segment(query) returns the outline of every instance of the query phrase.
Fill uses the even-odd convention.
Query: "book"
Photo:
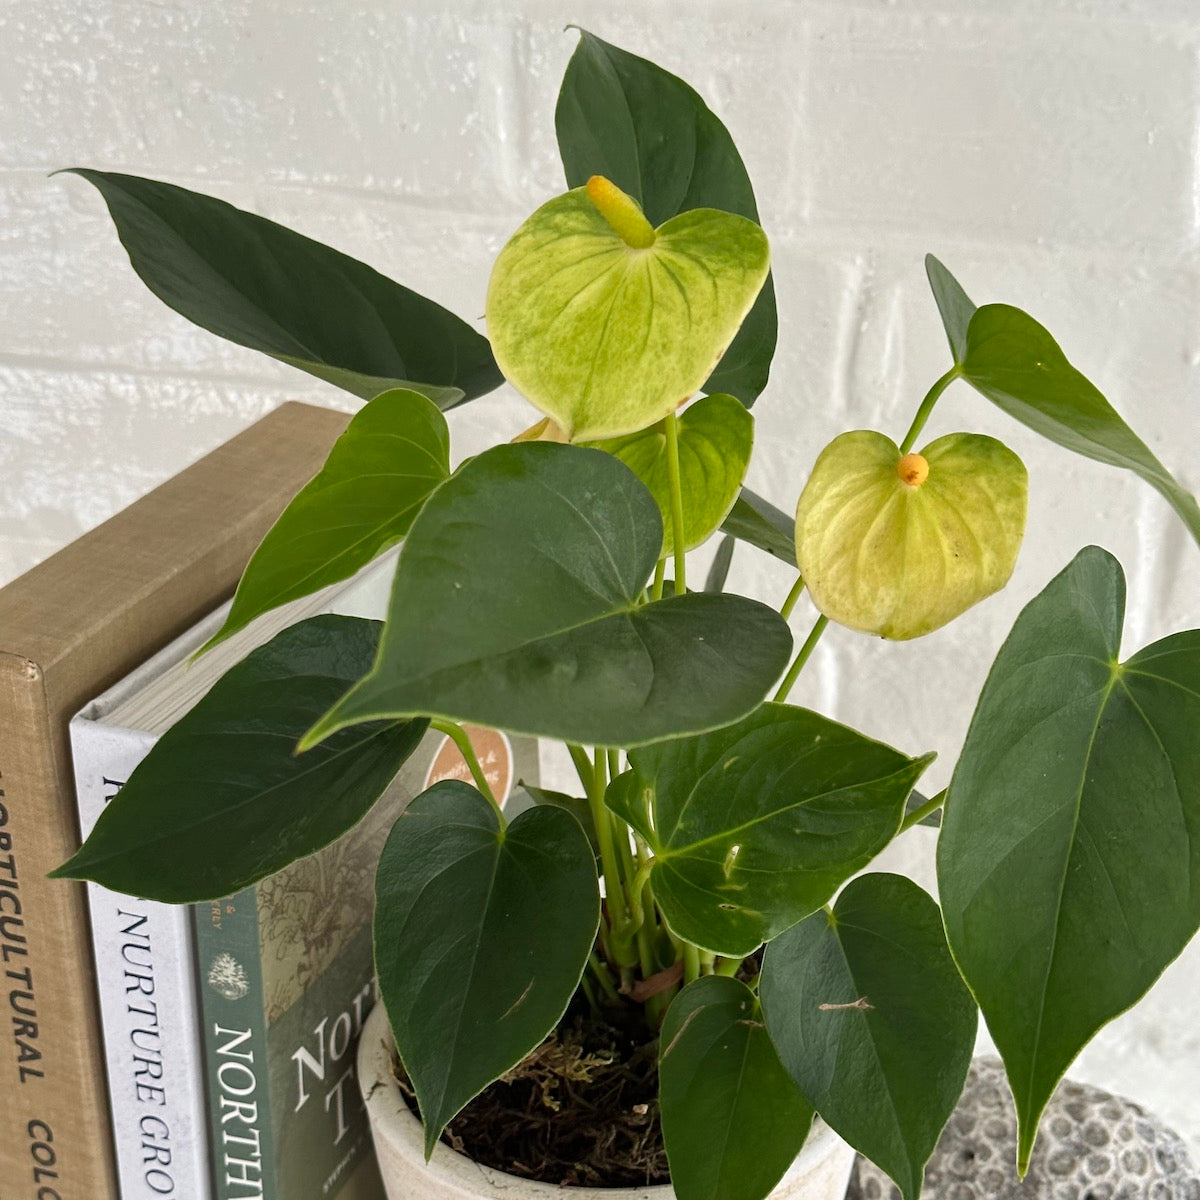
[[[119,1188],[123,1200],[211,1200],[213,1193],[191,917],[188,908],[133,898],[89,882],[87,886]],[[338,584],[269,612],[191,664],[190,654],[220,628],[230,608],[228,603],[83,708],[69,724],[82,835],[87,834],[162,733],[191,708],[228,669],[284,627],[323,610],[380,613],[385,606],[395,555],[368,568],[352,582]]]
[[[430,732],[365,819],[334,845],[229,898],[193,908],[199,969],[217,1200],[384,1200],[371,1145],[369,1124],[355,1075],[356,1044],[364,1022],[375,1001],[371,925],[375,866],[390,828],[410,799],[441,779],[470,775],[449,738]],[[502,805],[517,777],[537,778],[537,741],[471,728],[467,729],[494,793]]]
[[[231,595],[250,555],[293,495],[319,470],[350,416],[333,410],[289,402],[124,510],[0,590],[0,1187],[0,1200],[53,1200],[53,1196],[118,1200],[84,885],[44,878],[78,848],[79,836],[68,740],[68,720],[80,708]]]

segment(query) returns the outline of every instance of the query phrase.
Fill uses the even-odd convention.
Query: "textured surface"
[[[1016,1118],[999,1059],[983,1058],[975,1060],[961,1101],[925,1170],[924,1200],[1200,1200],[1200,1176],[1185,1145],[1176,1134],[1136,1104],[1101,1090],[1074,1082],[1065,1082],[1047,1109],[1027,1176],[1022,1182],[1015,1171]],[[900,1190],[874,1165],[859,1158],[847,1200],[900,1200]]]
[[[0,0],[0,581],[11,578],[288,397],[353,408],[351,397],[193,328],[149,295],[130,270],[99,199],[83,181],[46,173],[75,163],[148,175],[217,194],[355,255],[476,322],[482,313],[490,258],[534,207],[563,187],[553,135],[553,99],[576,36],[562,28],[572,20],[687,77],[724,118],[745,156],[773,248],[781,335],[771,383],[760,400],[752,488],[790,509],[820,448],[843,429],[877,427],[897,438],[949,358],[920,260],[934,251],[979,302],[1003,299],[1036,315],[1187,487],[1200,488],[1200,182],[1197,177],[1200,23],[1194,0],[905,0],[772,0],[761,4],[684,0],[649,7],[634,0],[463,0],[447,15],[414,0],[218,0]],[[958,383],[941,400],[927,436],[965,430],[1001,437],[1025,459],[1031,477],[1028,536],[1009,587],[930,637],[898,646],[840,629],[824,639],[794,695],[911,753],[939,749],[927,787],[944,785],[989,662],[1018,609],[1088,541],[1116,552],[1130,575],[1130,646],[1200,621],[1200,557],[1163,501],[1133,478],[1046,446]],[[1191,999],[1200,987],[1200,947],[1192,946],[1139,1009],[1107,1029],[1071,1072],[1141,1101],[1200,1145],[1200,1028]],[[450,416],[454,460],[530,426],[537,414],[507,388]],[[793,580],[784,567],[742,547],[734,558],[734,586],[778,605]],[[910,832],[883,864],[928,877],[931,831]],[[813,615],[802,601],[793,623],[803,633]]]

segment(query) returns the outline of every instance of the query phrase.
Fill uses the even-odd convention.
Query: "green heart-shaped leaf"
[[[976,309],[954,277],[931,255],[926,260],[928,274],[961,376],[1002,410],[1056,444],[1102,463],[1132,470],[1163,495],[1182,519],[1194,538],[1200,543],[1200,509],[1194,497],[1180,485],[1092,383],[1070,363],[1050,333],[1028,314],[1010,305],[992,304]]]
[[[394,386],[423,392],[444,410],[492,390],[502,382],[486,339],[445,308],[379,274],[369,266],[273,222],[211,197],[161,182],[114,173],[74,169],[101,192],[136,273],[162,302],[207,331],[296,367],[366,400]]]
[[[717,394],[700,398],[678,416],[678,443],[685,551],[702,544],[720,527],[739,495],[753,446],[753,417],[734,396]],[[593,444],[623,461],[649,489],[659,506],[664,525],[663,556],[674,554],[666,436],[659,424],[637,433]]]
[[[743,957],[825,903],[843,881],[863,867],[896,835],[910,790],[933,756],[913,759],[806,709],[768,702],[744,720],[704,735],[656,743],[630,752],[631,784],[611,790],[605,802],[644,836],[656,855],[651,875],[655,897],[672,929],[682,938],[718,954]]]
[[[740,495],[721,527],[724,532],[778,558],[792,567],[796,562],[796,555],[794,535],[796,519],[746,488],[742,488]]]
[[[764,233],[752,220],[710,209],[691,210],[652,230],[625,196],[608,186],[599,196],[611,198],[618,223],[631,210],[644,228],[619,234],[591,197],[590,187],[576,189],[543,205],[514,235],[496,260],[488,290],[487,322],[498,364],[511,383],[578,442],[634,433],[665,417],[698,390],[739,327],[767,275],[769,252]]]
[[[891,1176],[907,1200],[919,1196],[924,1167],[960,1096],[972,1056],[977,1022],[976,1008],[949,955],[937,904],[912,881],[891,874],[871,874],[852,881],[843,891],[832,913],[818,912],[779,937],[766,951],[760,989],[768,1031],[788,1072],[832,1129]]]
[[[266,535],[245,569],[225,625],[202,649],[207,650],[270,609],[353,575],[383,551],[404,537],[428,495],[449,476],[449,436],[444,416],[428,398],[415,392],[397,388],[374,398],[356,415],[334,445],[322,470],[298,493]]]
[[[654,226],[690,209],[711,208],[759,221],[751,180],[729,133],[696,92],[682,80],[653,63],[611,45],[581,29],[580,42],[566,69],[556,109],[556,132],[568,187],[581,187],[594,175],[606,176],[638,202]],[[703,388],[706,393],[729,392],[749,407],[766,386],[777,337],[776,302],[769,275],[748,316]]]
[[[571,815],[552,806],[529,809],[502,830],[494,809],[476,790],[457,780],[439,783],[416,799],[394,825],[377,867],[374,927],[375,960],[380,990],[401,1060],[413,1083],[424,1123],[427,1159],[445,1126],[474,1096],[531,1052],[559,1022],[580,980],[597,931],[601,906],[593,855],[583,831]]]
[[[931,254],[926,254],[925,261],[927,277],[944,326],[955,363],[961,366],[966,358],[970,322],[977,309],[955,278],[940,261]]]
[[[756,998],[745,984],[733,978],[707,976],[690,983],[673,1001],[661,1029],[660,1094],[661,1117],[673,1188],[678,1200],[762,1200],[778,1182],[802,1148],[813,1119],[813,1109],[786,1072],[762,1022]]]
[[[654,498],[623,463],[597,450],[545,442],[492,447],[466,464],[428,499],[401,549],[387,624],[374,668],[310,733],[303,744],[310,744],[341,726],[382,716],[425,714],[588,744],[627,746],[726,724],[752,710],[785,667],[792,640],[783,618],[764,605],[737,596],[690,594],[643,605],[642,592],[661,552],[662,523]]]
[[[368,668],[378,645],[380,622],[323,614],[287,628],[226,673],[200,702],[163,734],[102,815],[82,848],[54,875],[90,879],[112,889],[155,900],[181,904],[228,895],[335,841],[365,815],[421,740],[428,721],[386,722],[338,735],[307,755],[293,753],[301,733]]]
[[[976,434],[952,434],[935,440],[918,455],[903,456],[889,437],[865,429],[840,435],[820,455],[798,503],[796,522],[796,559],[816,607],[828,617],[852,628],[894,639],[914,638],[937,629],[1003,586],[1011,575],[1024,531],[1028,480],[1021,460],[997,440]],[[928,472],[924,481],[906,482],[908,464]]]
[[[1069,1063],[1100,1027],[1135,1003],[1200,928],[1200,630],[1175,634],[1119,663],[1125,591],[1121,566],[1106,551],[1089,546],[1023,610],[990,671],[951,783],[938,848],[938,879],[950,945],[1007,1066],[1020,1121],[1020,1164],[1027,1164],[1041,1112]]]

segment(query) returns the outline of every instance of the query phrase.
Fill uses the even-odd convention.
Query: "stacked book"
[[[407,800],[439,778],[467,773],[455,747],[440,735],[430,733],[365,820],[335,844],[240,893],[204,905],[168,906],[44,876],[68,858],[154,742],[234,664],[284,626],[324,610],[378,618],[385,613],[392,563],[384,559],[350,581],[275,611],[193,663],[189,658],[222,625],[226,602],[254,548],[293,495],[320,467],[348,418],[330,410],[289,403],[0,592],[0,1037],[0,1200],[138,1200],[165,1197],[181,1200],[382,1200],[353,1068],[355,1040],[373,1000],[370,917],[374,865],[391,824]],[[479,731],[496,793],[536,773],[536,746]]]

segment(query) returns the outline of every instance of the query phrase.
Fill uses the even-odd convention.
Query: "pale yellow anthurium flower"
[[[1027,503],[1027,474],[1021,460],[999,441],[983,435],[956,433],[935,440],[920,453],[902,456],[894,441],[875,431],[853,431],[836,438],[820,455],[797,507],[796,546],[798,565],[815,605],[827,617],[851,628],[893,639],[909,639],[934,631],[1003,586],[1011,575],[1023,535]]]
[[[543,205],[521,226],[498,256],[487,292],[487,322],[494,355],[505,376],[576,443],[636,433],[662,419],[702,387],[750,309],[769,271],[769,248],[763,230],[749,219],[710,209],[686,211],[653,230],[634,201],[603,177],[593,177],[586,188],[577,188]]]

